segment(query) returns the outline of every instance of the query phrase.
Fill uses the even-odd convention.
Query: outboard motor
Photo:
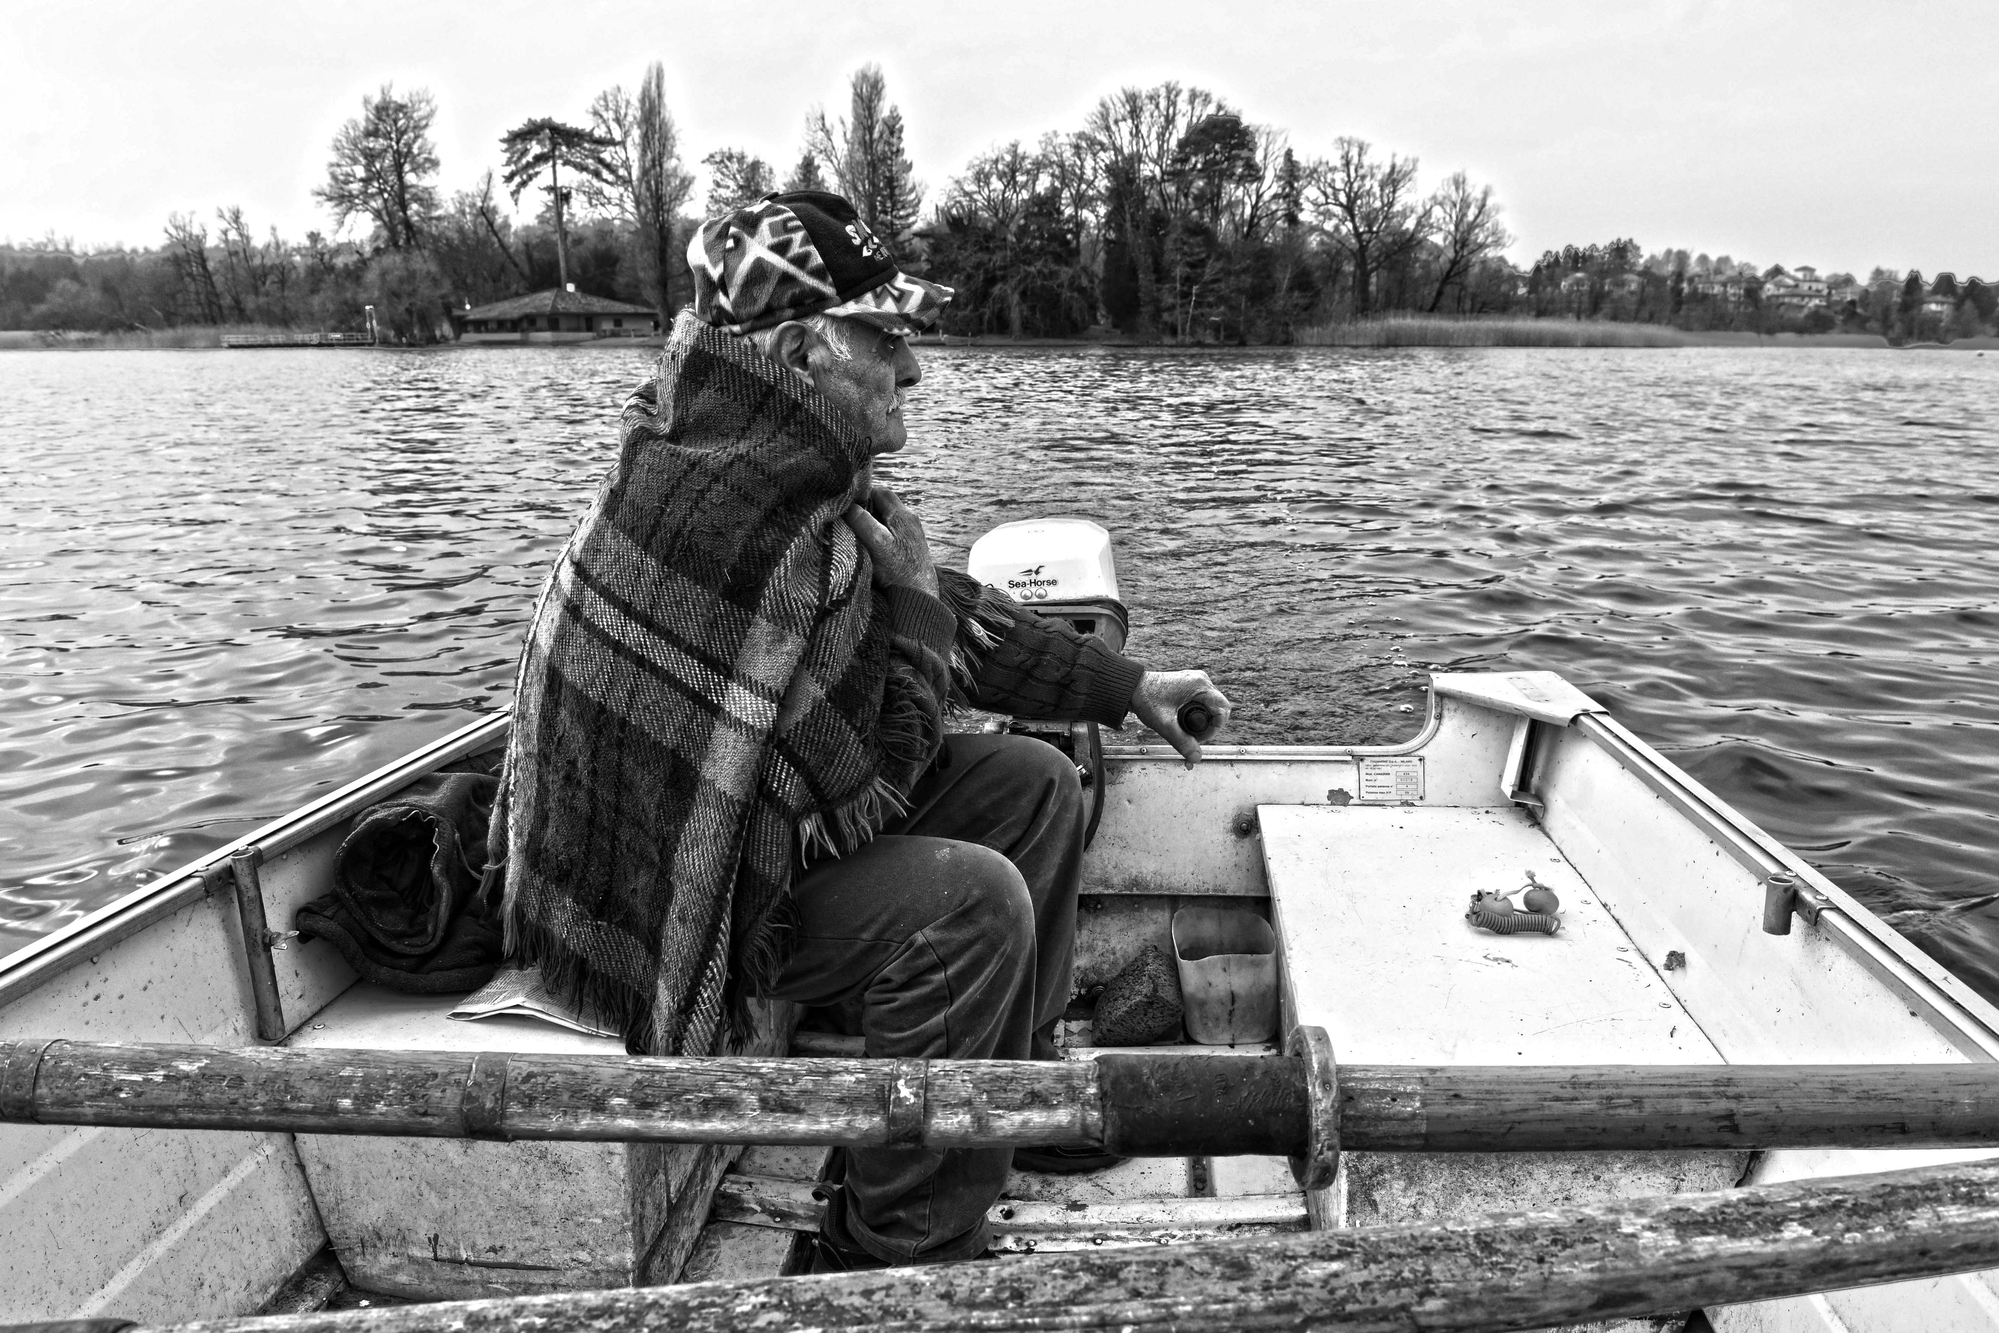
[[[1096,522],[1076,517],[1055,517],[1006,523],[992,529],[972,545],[966,570],[975,580],[1004,591],[1037,614],[1061,619],[1080,633],[1102,637],[1113,650],[1122,650],[1128,634],[1128,614],[1118,595],[1110,533]],[[1003,725],[1013,733],[1034,736],[1058,747],[1075,762],[1092,804],[1086,839],[1094,836],[1104,804],[1102,744],[1098,724],[1086,722],[1063,723],[1012,720]]]

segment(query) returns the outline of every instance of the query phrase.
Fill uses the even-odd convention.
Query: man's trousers
[[[792,887],[802,922],[794,950],[771,995],[798,1003],[857,1008],[869,1058],[1053,1059],[1052,1033],[1070,998],[1078,888],[1087,811],[1075,765],[1053,746],[1022,736],[948,735],[938,763],[915,785],[908,813],[851,856],[820,859],[802,871]],[[989,1244],[985,1215],[1006,1184],[1012,1149],[850,1149],[845,1179],[844,1230],[863,1248],[889,1263],[940,1262],[972,1257]]]

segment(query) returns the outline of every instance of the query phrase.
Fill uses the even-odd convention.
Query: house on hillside
[[[1825,304],[1828,296],[1827,283],[1819,277],[1815,267],[1804,265],[1788,272],[1779,271],[1765,282],[1762,297],[1764,302],[1808,308]]]
[[[1696,295],[1723,300],[1732,303],[1741,301],[1745,293],[1745,279],[1740,273],[1731,271],[1716,271],[1690,275],[1687,281],[1688,290]]]
[[[566,288],[557,288],[466,309],[453,315],[460,341],[476,343],[573,343],[613,337],[645,337],[657,335],[661,326],[653,308],[576,292],[572,283]]]

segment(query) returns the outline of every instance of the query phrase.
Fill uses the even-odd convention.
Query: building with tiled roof
[[[661,326],[653,308],[576,292],[572,284],[567,288],[558,288],[468,308],[453,315],[461,341],[477,343],[572,343],[612,337],[644,337],[657,335]]]

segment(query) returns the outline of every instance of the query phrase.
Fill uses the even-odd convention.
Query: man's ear
[[[803,322],[791,321],[778,326],[769,345],[770,355],[796,374],[808,384],[814,383],[809,356],[814,334]]]

